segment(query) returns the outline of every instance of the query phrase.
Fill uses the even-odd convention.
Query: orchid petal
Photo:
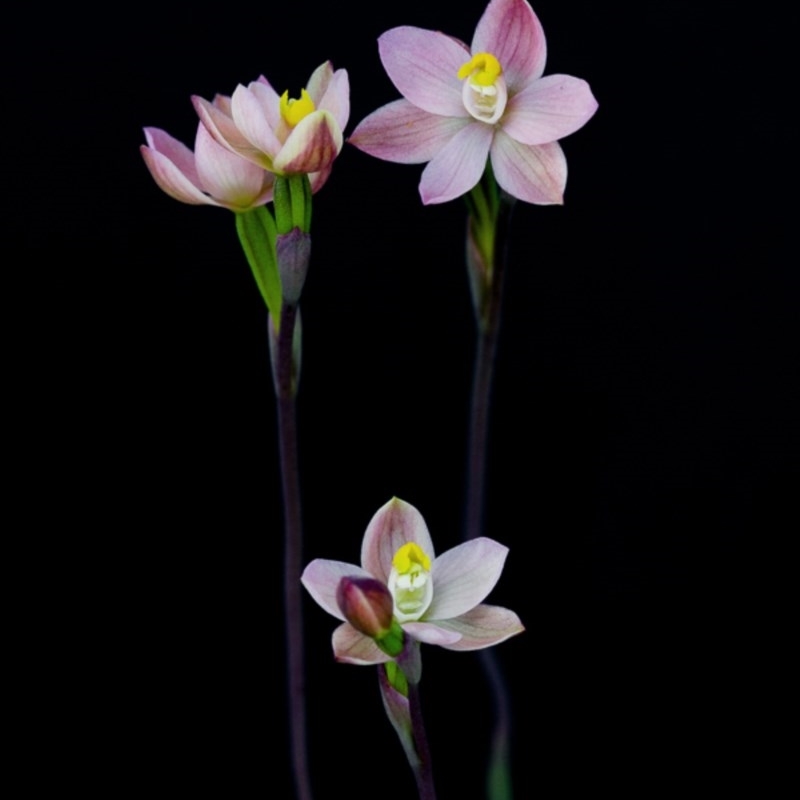
[[[462,615],[452,619],[436,622],[439,627],[452,632],[461,634],[461,638],[455,642],[442,644],[447,649],[459,651],[477,650],[495,645],[523,631],[524,627],[516,614],[511,610],[501,607],[482,604]]]
[[[557,142],[532,146],[520,144],[502,131],[497,132],[491,150],[491,159],[495,177],[498,183],[506,192],[523,201],[541,205],[562,204],[567,175],[567,166],[563,151]]]
[[[553,142],[570,134],[582,127],[596,111],[598,105],[587,82],[567,75],[550,75],[534,82],[509,100],[502,122],[502,129],[517,142],[528,145],[534,145]]]
[[[348,141],[368,154],[391,162],[411,164],[429,162],[447,143],[457,131],[471,123],[471,117],[445,117],[432,114],[417,107],[407,100],[401,99],[379,108],[360,123]]]
[[[461,634],[455,631],[445,629],[437,623],[423,622],[408,622],[403,625],[403,630],[417,640],[429,644],[444,646],[451,645],[458,641],[461,637]]]
[[[234,152],[240,152],[253,149],[251,144],[238,129],[230,116],[224,108],[231,106],[230,99],[225,103],[218,102],[217,97],[212,104],[200,96],[192,96],[192,102],[199,117],[212,136],[218,143]]]
[[[420,512],[413,506],[397,498],[393,498],[376,512],[368,525],[362,542],[361,561],[364,569],[381,581],[387,584],[392,567],[392,561],[398,549],[408,542],[415,542],[433,562],[435,555],[433,545],[427,526]]]
[[[154,148],[143,145],[139,149],[153,178],[161,189],[172,198],[185,203],[196,205],[208,205],[219,206],[220,204],[205,194],[165,155]]]
[[[437,115],[463,117],[468,115],[461,98],[461,83],[457,76],[459,69],[471,56],[464,44],[442,33],[409,26],[403,26],[389,30],[378,38],[381,60],[391,80],[404,97],[421,109]]]
[[[194,153],[184,144],[163,130],[158,128],[149,127],[144,129],[145,136],[148,146],[165,156],[187,179],[199,189],[201,185],[197,171]]]
[[[480,122],[472,122],[455,133],[423,170],[419,189],[423,204],[442,203],[467,193],[478,183],[484,171],[495,128]]]
[[[500,577],[508,552],[508,548],[489,538],[479,537],[452,548],[437,558],[432,568],[432,580],[434,588],[433,600],[424,615],[426,620],[444,620],[463,614],[478,605],[493,589]]]
[[[214,140],[203,124],[199,122],[195,145],[195,157],[198,176],[202,186],[211,196],[232,207],[240,209],[250,208],[264,188],[265,171],[260,167],[229,151]]]
[[[266,78],[262,75],[258,80],[249,84],[248,88],[255,98],[258,100],[263,117],[272,133],[275,135],[278,142],[275,146],[279,148],[279,141],[277,133],[280,127],[284,122],[281,116],[280,109],[280,95],[272,86]]]
[[[332,113],[340,129],[344,130],[349,120],[350,108],[349,94],[350,96],[348,73],[343,68],[335,72],[319,102],[315,102],[317,108]],[[309,89],[309,94],[313,97]]]
[[[370,574],[360,567],[343,562],[323,559],[314,559],[305,569],[301,577],[301,581],[313,598],[325,611],[339,619],[344,621],[345,617],[339,608],[336,598],[337,590],[342,577],[372,578]]]
[[[281,150],[274,158],[273,165],[276,172],[287,174],[310,173],[319,171],[329,166],[341,150],[343,139],[341,131],[334,117],[330,112],[318,110],[304,117],[294,128],[286,140]]]
[[[529,4],[523,0],[491,0],[477,26],[472,42],[472,53],[488,52],[495,56],[500,62],[510,95],[543,74],[546,60],[546,42],[541,24]]]
[[[310,77],[305,88],[317,108],[319,108],[322,99],[329,87],[334,74],[334,70],[330,61],[326,61],[317,67]]]
[[[359,665],[382,664],[392,659],[387,654],[380,650],[372,639],[360,633],[348,623],[344,623],[334,630],[332,641],[334,653],[337,661]]]
[[[241,134],[255,150],[265,155],[267,159],[261,158],[258,162],[269,168],[269,161],[273,159],[280,149],[281,145],[270,124],[266,109],[269,91],[264,85],[256,82],[247,88],[241,85],[237,86],[232,96],[231,102],[233,122]]]

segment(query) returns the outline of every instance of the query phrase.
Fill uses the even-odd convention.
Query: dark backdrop
[[[548,71],[587,78],[601,106],[589,125],[563,142],[570,170],[564,207],[517,206],[492,416],[486,533],[511,547],[506,570],[491,600],[517,610],[528,630],[497,649],[514,694],[516,795],[523,800],[554,785],[562,795],[598,787],[630,797],[685,786],[728,788],[769,775],[758,755],[771,637],[763,589],[776,583],[781,544],[797,526],[797,255],[789,236],[788,174],[798,133],[788,118],[787,22],[769,1],[740,15],[727,2],[594,2],[539,0],[535,4],[549,41]],[[47,462],[46,514],[76,531],[51,546],[62,603],[48,607],[54,668],[77,678],[56,683],[48,714],[72,751],[75,719],[89,725],[62,775],[109,796],[155,790],[181,795],[288,797],[281,596],[282,542],[275,425],[262,302],[240,252],[230,212],[181,205],[157,190],[138,153],[143,126],[159,126],[191,145],[197,121],[188,96],[227,93],[262,74],[294,95],[321,60],[350,71],[353,126],[368,113],[398,96],[377,59],[376,37],[400,23],[442,30],[468,42],[485,3],[466,0],[458,4],[262,3],[252,7],[67,8],[27,23],[20,31],[26,53],[9,72],[23,102],[8,105],[23,140],[8,151],[7,176],[18,189],[8,216],[36,290],[24,334],[37,348],[30,384],[38,452]],[[304,355],[298,408],[306,532],[305,556],[357,561],[363,529],[376,509],[395,494],[421,509],[440,552],[460,541],[467,403],[474,335],[463,263],[464,205],[422,206],[416,193],[421,167],[382,163],[346,145],[314,207],[312,267],[303,297]],[[335,621],[307,602],[311,760],[317,797],[413,797],[413,782],[380,704],[374,670],[334,664],[329,645]],[[422,687],[440,797],[480,797],[491,710],[475,657],[428,648]]]

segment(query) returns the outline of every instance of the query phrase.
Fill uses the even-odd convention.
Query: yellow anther
[[[430,559],[424,551],[414,542],[408,542],[397,550],[393,558],[392,564],[399,574],[406,574],[410,572],[415,563],[420,566],[427,572],[430,572],[431,564]]]
[[[460,80],[470,77],[471,82],[480,86],[491,86],[502,73],[502,68],[496,57],[489,53],[484,52],[474,55],[471,60],[462,65],[458,71],[457,75]]]
[[[315,111],[315,104],[306,90],[302,89],[300,99],[291,99],[288,95],[288,90],[284,92],[280,99],[280,112],[282,117],[289,125],[293,127],[299,123],[304,117]]]

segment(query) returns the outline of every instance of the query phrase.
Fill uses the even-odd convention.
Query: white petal
[[[315,559],[306,568],[301,577],[301,581],[313,598],[325,611],[341,620],[346,619],[339,608],[336,598],[339,583],[343,577],[372,577],[369,573],[355,565],[342,562],[323,559]]]
[[[499,581],[509,548],[489,538],[479,537],[449,550],[437,558],[432,568],[434,594],[432,602],[424,615],[426,620],[442,621],[465,613],[481,603]]]
[[[333,648],[335,656],[338,661],[359,665],[367,665],[384,663],[391,660],[389,656],[378,648],[372,639],[360,633],[348,623],[344,623],[335,630],[332,639]]]
[[[467,613],[456,618],[438,622],[439,627],[452,632],[461,634],[461,638],[450,644],[442,644],[444,648],[460,651],[483,649],[499,643],[523,631],[524,627],[516,614],[508,609],[484,604],[478,606]]]

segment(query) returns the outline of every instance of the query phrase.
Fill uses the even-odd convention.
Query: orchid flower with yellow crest
[[[354,591],[353,585],[372,586],[374,580],[386,587],[393,601],[392,616],[404,634],[420,642],[439,645],[451,650],[476,650],[492,646],[522,631],[523,627],[517,615],[508,609],[481,603],[499,579],[509,549],[490,538],[480,537],[460,545],[436,557],[429,532],[421,513],[410,504],[395,498],[378,510],[369,523],[362,542],[361,567],[343,562],[317,558],[307,566],[302,576],[303,584],[321,608],[344,622],[333,633],[333,649],[337,660],[355,664],[380,664],[391,660],[392,656],[375,642],[380,628],[389,633],[391,627],[386,619],[373,627],[358,621],[373,616],[350,609],[363,606],[365,591]],[[359,599],[358,603],[349,599],[354,593]],[[379,602],[371,601],[374,607],[379,609]]]
[[[239,84],[227,103],[211,102],[196,96],[192,98],[198,115],[216,142],[253,163],[277,175],[286,176],[308,174],[313,192],[322,186],[329,176],[332,164],[342,147],[343,131],[349,117],[349,82],[347,72],[342,69],[334,71],[330,62],[325,62],[313,72],[305,88],[301,89],[299,97],[291,97],[288,90],[279,95],[264,76],[246,86]]]
[[[403,97],[373,112],[358,125],[349,141],[363,151],[381,159],[402,163],[427,163],[419,186],[423,204],[446,202],[470,191],[482,178],[489,158],[497,182],[510,196],[535,204],[562,203],[567,173],[566,161],[558,140],[578,130],[594,113],[598,105],[586,81],[567,75],[543,75],[546,57],[545,37],[539,20],[526,0],[491,0],[476,28],[471,47],[443,33],[407,26],[391,29],[379,38],[379,51],[384,68]]]

